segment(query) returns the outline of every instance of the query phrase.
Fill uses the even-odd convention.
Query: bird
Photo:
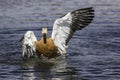
[[[53,26],[52,33],[50,37],[47,36],[48,32],[47,33],[47,28],[45,27],[42,28],[42,38],[38,40],[37,39],[33,31],[27,31],[23,36],[21,39],[22,45],[22,57],[25,58],[23,57],[29,58],[37,56],[38,57],[45,57],[49,59],[54,58],[55,58],[61,55],[65,55],[67,53],[67,49],[69,44],[70,39],[71,39],[75,32],[84,28],[87,26],[93,21],[94,17],[94,11],[93,7],[86,7],[88,8],[83,8],[79,9],[69,12],[66,14],[55,20]]]

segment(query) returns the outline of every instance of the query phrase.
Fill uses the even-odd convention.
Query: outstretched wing
[[[93,20],[94,16],[94,11],[92,7],[88,7],[90,8],[85,8],[76,10],[72,12],[70,12],[64,16],[58,19],[54,22],[52,34],[51,36],[55,44],[58,48],[59,52],[62,54],[66,53],[66,49],[69,41],[73,35],[76,30],[80,30],[88,25]]]
[[[36,52],[35,40],[36,42],[37,40],[37,39],[32,31],[27,31],[23,37],[22,40],[22,57],[27,57],[28,58],[34,56],[35,56]]]

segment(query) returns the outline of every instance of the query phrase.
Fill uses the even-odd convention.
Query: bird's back
[[[47,38],[47,40],[45,44],[42,37],[40,40],[35,42],[36,46],[36,51],[38,56],[41,56],[42,55],[48,58],[53,58],[58,56],[57,50],[58,52],[58,50],[53,41],[52,38]]]

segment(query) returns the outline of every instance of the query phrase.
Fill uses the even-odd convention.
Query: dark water
[[[0,80],[120,80],[120,0],[66,0],[0,0]],[[19,41],[20,39],[27,30],[31,30],[34,31],[38,39],[41,37],[41,29],[42,27],[46,27],[49,29],[49,33],[51,33],[54,20],[58,18],[64,14],[70,11],[85,7],[89,7],[90,6],[94,7],[95,11],[95,17],[93,22],[88,26],[82,30],[81,31],[77,31],[70,42],[69,49],[68,47],[66,58],[60,57],[56,59],[48,60],[33,59],[25,61],[21,59],[21,44]]]

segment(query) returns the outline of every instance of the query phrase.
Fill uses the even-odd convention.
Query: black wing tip
[[[93,10],[93,7],[88,7],[86,8],[82,8],[78,10]]]
[[[20,39],[19,42],[22,42],[24,38],[24,34]]]
[[[88,8],[84,8],[78,9],[70,13],[73,15],[86,16],[89,18],[93,19],[94,17],[94,11],[93,7],[86,7]]]
[[[86,11],[91,12],[95,13],[94,12],[94,8],[92,7],[86,7],[88,8],[83,8],[75,10],[71,12],[73,14],[80,11],[81,12],[88,12]]]
[[[75,29],[79,30],[87,26],[93,21],[94,17],[94,11],[93,7],[86,7],[88,8],[84,8],[76,10],[72,12],[71,11],[72,17],[72,22],[73,20],[72,26],[75,26]]]

